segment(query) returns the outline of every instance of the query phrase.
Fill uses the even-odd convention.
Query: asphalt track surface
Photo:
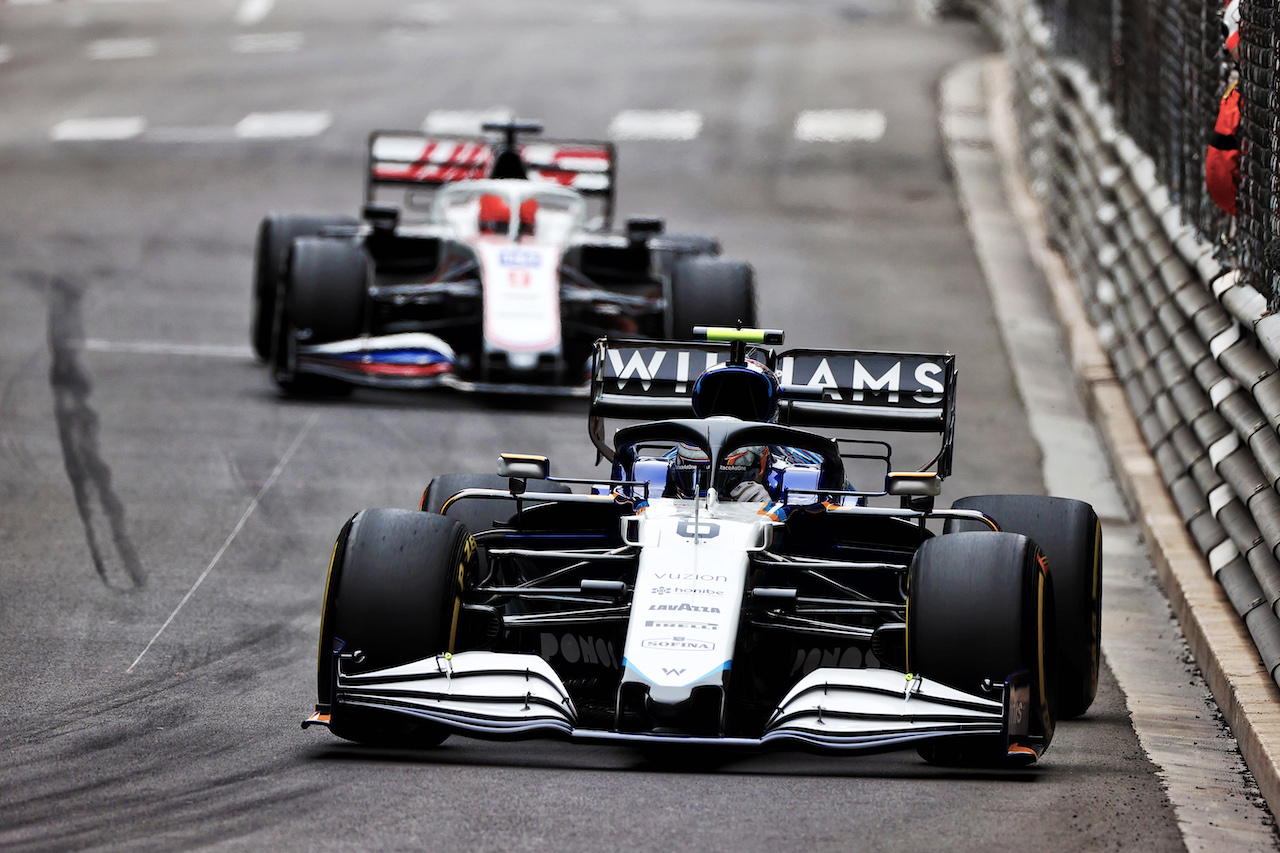
[[[332,537],[349,513],[366,506],[413,506],[432,474],[491,470],[500,449],[548,454],[564,476],[592,472],[583,406],[365,392],[338,403],[280,399],[246,349],[253,230],[265,210],[353,213],[359,201],[363,137],[371,127],[419,127],[430,111],[507,107],[563,136],[600,137],[622,109],[695,110],[703,119],[696,139],[620,141],[620,212],[665,215],[672,229],[712,234],[759,270],[762,322],[787,329],[789,345],[955,351],[962,367],[957,469],[945,493],[1042,492],[1037,457],[941,152],[934,100],[944,70],[991,47],[971,22],[924,22],[893,0],[769,2],[280,2],[260,20],[237,24],[237,2],[67,3],[0,7],[0,618],[4,662],[0,700],[0,847],[7,849],[617,849],[657,850],[1182,849],[1177,825],[1108,670],[1091,714],[1062,726],[1043,762],[1021,773],[929,768],[911,752],[840,758],[794,753],[697,757],[681,766],[654,762],[626,748],[453,739],[431,752],[360,750],[297,723],[312,710],[317,620]],[[803,109],[879,109],[887,129],[876,141],[805,142],[793,130]],[[332,124],[299,139],[240,139],[230,129],[252,112],[327,112]],[[53,141],[53,128],[69,118],[144,117],[144,131],[117,141]],[[244,51],[246,33],[277,49]]]

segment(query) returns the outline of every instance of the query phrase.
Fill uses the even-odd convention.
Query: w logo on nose
[[[670,677],[673,676],[678,676],[682,675],[685,669],[663,668],[664,674]]]

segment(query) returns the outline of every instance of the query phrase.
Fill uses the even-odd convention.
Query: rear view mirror
[[[891,472],[886,475],[886,494],[892,496],[920,496],[935,497],[939,495],[941,491],[942,479],[934,472]]]
[[[498,469],[498,476],[514,479],[549,479],[550,472],[549,460],[546,456],[502,453],[500,457]]]

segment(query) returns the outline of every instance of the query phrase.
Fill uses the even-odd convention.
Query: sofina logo
[[[715,649],[715,644],[707,641],[678,637],[656,638],[642,641],[641,646],[645,648],[667,650],[690,651],[711,651]]]

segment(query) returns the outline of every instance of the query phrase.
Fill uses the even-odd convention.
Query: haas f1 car
[[[933,501],[952,465],[956,370],[950,355],[768,348],[782,333],[713,328],[701,342],[599,341],[595,351],[590,415],[592,439],[613,470],[601,480],[554,477],[546,457],[502,454],[496,475],[445,474],[429,482],[419,510],[367,509],[352,516],[337,537],[327,583],[320,639],[317,712],[303,725],[325,725],[343,739],[383,746],[431,746],[452,733],[485,738],[553,737],[590,742],[798,747],[832,752],[914,748],[931,763],[1020,766],[1035,761],[1052,740],[1056,719],[1084,714],[1096,694],[1100,645],[1101,533],[1093,508],[1077,500],[1025,495],[975,495],[938,510]],[[942,449],[920,470],[894,470],[890,444],[866,432],[940,435]],[[849,482],[854,468],[876,472],[869,486]],[[606,440],[605,419],[629,420]]]
[[[755,324],[755,282],[751,265],[722,259],[715,239],[665,234],[661,219],[632,218],[621,231],[613,230],[615,151],[611,143],[518,139],[542,131],[537,123],[485,124],[489,138],[436,137],[404,132],[374,132],[369,139],[363,220],[272,214],[261,222],[256,245],[251,340],[280,389],[295,394],[344,392],[356,385],[393,388],[451,387],[455,389],[586,396],[593,342],[601,336],[687,337],[695,324]]]

